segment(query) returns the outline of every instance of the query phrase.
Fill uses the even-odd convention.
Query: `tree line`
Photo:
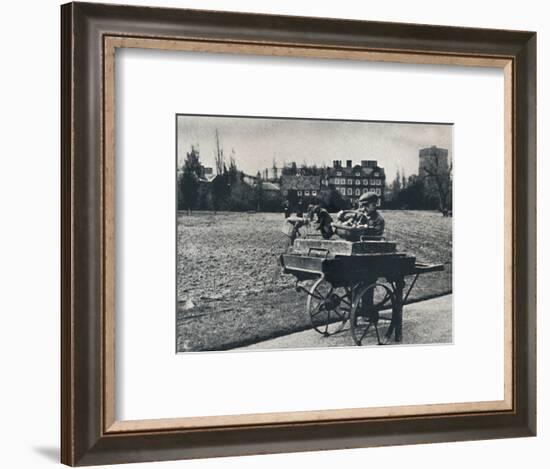
[[[221,145],[217,129],[214,136],[215,142],[214,156],[216,175],[206,183],[204,168],[200,160],[200,152],[198,146],[193,145],[187,153],[182,169],[178,174],[177,187],[177,210],[190,212],[194,210],[227,211],[282,211],[286,202],[296,206],[299,201],[285,200],[280,191],[266,190],[264,182],[259,171],[253,180],[237,167],[234,148],[227,158]],[[434,157],[433,161],[428,159],[423,167],[423,176],[413,175],[406,177],[403,170],[397,170],[396,175],[391,183],[385,187],[384,209],[439,210],[445,215],[452,210],[452,165],[441,165],[438,159]],[[318,203],[331,210],[338,210],[352,207],[350,201],[333,188],[329,187],[321,191],[314,201],[311,197],[306,203]],[[299,168],[295,161],[283,166],[280,177],[274,182],[281,184],[282,175],[301,175],[328,177],[328,167],[302,164]],[[277,168],[274,160],[273,167]]]
[[[216,131],[217,147],[215,157],[216,176],[206,183],[204,168],[200,160],[200,151],[195,145],[187,152],[182,171],[178,174],[177,187],[177,206],[179,211],[185,211],[189,214],[194,210],[227,211],[282,211],[283,201],[279,192],[270,191],[267,195],[259,171],[253,181],[245,181],[246,175],[237,167],[234,150],[232,151],[227,163],[222,150],[219,145],[219,138]]]
[[[447,168],[442,167],[438,167],[436,163],[429,162],[424,167],[425,175],[421,176],[417,175],[413,175],[406,177],[403,171],[397,170],[395,178],[386,188],[386,199],[384,207],[390,209],[431,210],[440,210],[445,216],[452,211],[452,165]]]

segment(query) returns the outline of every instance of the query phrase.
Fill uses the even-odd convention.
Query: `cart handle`
[[[369,235],[361,235],[360,237],[360,241],[381,241],[385,240],[385,237],[381,236]]]
[[[324,248],[322,248],[310,247],[307,254],[309,256],[311,255],[312,251],[317,251],[321,253],[325,252],[324,253],[324,257],[326,260],[329,254],[329,250]]]
[[[411,292],[420,274],[421,273],[417,273],[414,278],[408,289],[408,290],[402,302],[404,303],[405,305]]]
[[[287,273],[286,265],[285,264],[283,254],[280,254],[279,258],[279,262],[285,274],[286,273]]]

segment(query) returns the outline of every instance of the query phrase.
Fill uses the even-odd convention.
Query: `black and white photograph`
[[[176,336],[177,352],[371,346],[407,344],[449,344],[453,342],[452,291],[452,237],[453,125],[448,123],[421,123],[177,114],[176,119],[177,137]]]

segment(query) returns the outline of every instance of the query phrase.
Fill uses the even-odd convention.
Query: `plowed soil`
[[[306,295],[295,291],[295,277],[281,274],[278,258],[288,247],[288,237],[281,231],[284,221],[282,214],[262,213],[195,212],[190,216],[182,213],[178,215],[177,260],[177,289],[178,297],[176,325],[178,351],[226,350],[310,328],[310,320],[305,310]],[[385,237],[397,242],[398,250],[415,255],[418,262],[444,263],[445,271],[420,276],[409,298],[412,302],[452,292],[452,218],[445,218],[435,212],[405,211],[381,211],[387,223]]]

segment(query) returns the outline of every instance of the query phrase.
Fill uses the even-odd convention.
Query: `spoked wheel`
[[[307,310],[310,316],[312,325],[316,331],[325,336],[329,336],[342,330],[349,317],[352,306],[352,295],[351,288],[345,287],[334,287],[322,277],[316,280],[309,292],[307,300]]]
[[[394,308],[394,297],[393,292],[387,285],[376,283],[358,289],[354,299],[350,317],[350,326],[352,336],[356,345],[360,346],[369,342],[376,343],[380,345],[388,343],[394,330],[393,312]]]

